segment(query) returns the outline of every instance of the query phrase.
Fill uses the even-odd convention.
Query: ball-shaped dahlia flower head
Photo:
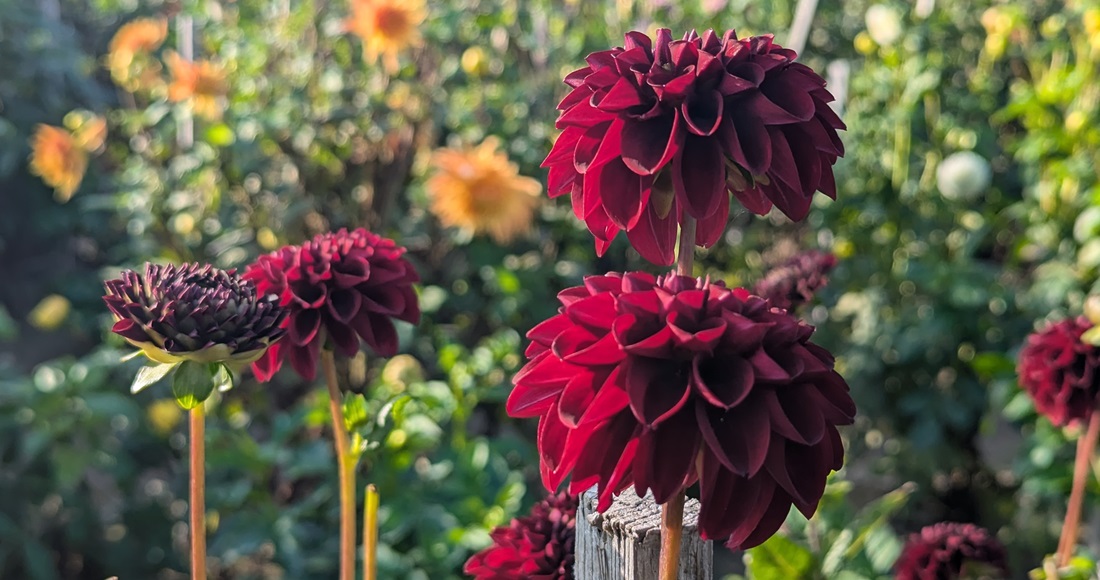
[[[1002,544],[986,530],[972,524],[942,522],[923,528],[920,532],[911,535],[895,565],[896,580],[928,580],[977,579],[982,578],[999,579],[1008,577],[1007,555]]]
[[[574,563],[575,521],[578,503],[577,499],[564,493],[557,493],[535,504],[528,516],[514,519],[506,526],[499,527],[491,532],[492,545],[472,556],[465,564],[464,572],[477,580],[572,580]]]
[[[768,300],[771,305],[787,310],[791,310],[811,301],[816,293],[828,284],[828,274],[836,264],[836,257],[828,253],[812,250],[795,255],[780,266],[772,270],[754,286],[753,290],[755,294]]]
[[[632,245],[646,260],[663,265],[672,264],[678,226],[687,216],[697,220],[696,245],[711,247],[721,236],[728,219],[731,193],[748,210],[763,216],[774,206],[795,221],[805,218],[816,190],[836,198],[832,166],[844,150],[836,131],[845,125],[827,104],[833,99],[820,75],[795,60],[796,53],[773,42],[771,35],[738,39],[732,30],[720,36],[709,30],[701,36],[692,31],[676,42],[668,29],[660,29],[655,42],[640,32],[626,33],[624,46],[590,54],[587,65],[564,78],[572,90],[558,106],[562,112],[555,126],[563,131],[542,166],[549,168],[548,191],[550,198],[570,194],[574,211],[595,236],[597,252],[602,255],[618,232],[625,230]]]
[[[415,324],[419,322],[420,310],[413,284],[420,279],[411,263],[403,257],[406,250],[393,242],[361,228],[321,234],[299,246],[288,246],[261,257],[246,269],[244,278],[255,283],[259,292],[278,295],[281,305],[290,312],[286,321],[287,337],[264,354],[252,367],[260,381],[269,381],[287,358],[295,372],[307,380],[315,379],[317,363],[322,348],[329,346],[346,356],[354,356],[360,348],[360,338],[379,356],[393,356],[398,350],[398,339],[393,319]]]
[[[719,282],[672,275],[656,278],[644,272],[587,277],[583,285],[560,292],[560,313],[529,331],[528,363],[518,372],[506,408],[513,417],[539,417],[538,444],[543,484],[553,491],[570,475],[569,493],[576,495],[598,483],[600,512],[609,507],[613,496],[632,484],[640,495],[651,489],[657,502],[663,504],[696,482],[700,485],[700,530],[706,539],[725,539],[730,547],[745,549],[762,543],[780,527],[792,504],[808,517],[815,512],[829,473],[842,467],[844,450],[837,426],[852,424],[856,410],[845,381],[833,369],[833,356],[810,340],[813,328],[742,289],[729,289]]]
[[[288,313],[279,306],[278,297],[257,291],[256,287],[232,270],[226,271],[207,265],[192,263],[183,265],[146,264],[143,274],[128,269],[117,279],[106,281],[105,303],[117,319],[112,330],[140,349],[150,359],[159,363],[171,364],[187,361],[203,363],[224,363],[233,368],[242,367],[256,360],[286,332],[281,327]]]
[[[1086,317],[1082,316],[1049,324],[1044,329],[1029,336],[1019,355],[1017,371],[1020,384],[1030,395],[1038,412],[1050,419],[1055,425],[1064,426],[1087,419],[1097,405],[1100,392],[1100,348],[1084,342],[1081,335],[1094,326]]]

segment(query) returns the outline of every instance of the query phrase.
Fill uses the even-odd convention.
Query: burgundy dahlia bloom
[[[912,535],[906,544],[895,566],[896,580],[947,580],[961,578],[1005,578],[1008,574],[1006,553],[1001,543],[986,530],[971,524],[941,522],[924,528],[918,533]]]
[[[225,271],[206,265],[192,263],[179,266],[146,264],[143,274],[127,269],[119,278],[104,282],[108,293],[103,299],[117,320],[111,330],[139,349],[150,359],[163,365],[188,361],[245,366],[254,361],[285,333],[281,326],[286,316],[276,297],[257,292],[256,287],[231,270]]]
[[[793,309],[812,300],[816,292],[829,283],[827,275],[836,264],[836,258],[832,254],[811,250],[796,255],[777,268],[773,269],[754,286],[753,293],[766,299],[774,306],[788,310]]]
[[[575,520],[578,503],[577,499],[560,492],[543,500],[534,505],[529,516],[515,519],[507,526],[501,526],[491,532],[493,545],[472,556],[465,564],[464,572],[479,580],[573,580]]]
[[[1031,334],[1020,353],[1017,368],[1020,384],[1029,393],[1038,411],[1059,426],[1085,420],[1097,406],[1100,392],[1100,348],[1081,341],[1082,334],[1094,325],[1084,316],[1073,319],[1068,319],[1048,325],[1044,330]]]
[[[278,295],[283,306],[289,310],[286,339],[278,343],[253,364],[254,373],[262,381],[269,380],[287,358],[295,371],[307,380],[314,380],[321,348],[327,344],[349,357],[358,353],[361,338],[379,356],[391,356],[397,352],[398,340],[392,318],[416,324],[421,313],[412,284],[420,279],[413,267],[403,256],[405,249],[392,241],[360,228],[350,232],[343,230],[319,235],[299,246],[288,246],[261,257],[247,269],[243,278],[253,281],[260,292]]]
[[[517,373],[506,410],[514,417],[540,417],[538,436],[543,483],[553,491],[571,474],[570,493],[575,495],[598,483],[600,512],[609,507],[613,495],[633,484],[640,495],[651,489],[657,502],[664,503],[698,480],[700,486],[700,528],[705,538],[726,539],[732,548],[751,548],[777,531],[793,504],[808,517],[816,510],[829,472],[841,468],[844,450],[836,426],[851,424],[856,411],[846,383],[833,369],[833,356],[809,340],[813,328],[742,289],[729,289],[720,283],[674,275],[657,278],[643,272],[586,277],[584,285],[560,292],[560,313],[529,331],[528,364]]]
[[[720,36],[709,30],[700,37],[694,31],[675,42],[668,29],[660,29],[655,42],[640,32],[626,33],[625,46],[589,55],[587,65],[564,78],[572,90],[558,106],[562,113],[555,125],[563,131],[543,164],[549,168],[548,192],[551,197],[570,194],[574,211],[595,236],[597,253],[602,254],[620,230],[625,230],[632,245],[651,263],[672,264],[677,226],[686,215],[699,220],[695,243],[708,248],[719,239],[729,216],[730,192],[749,210],[762,216],[774,205],[794,221],[805,217],[815,190],[836,198],[832,166],[844,150],[836,131],[845,125],[827,104],[833,99],[819,74],[795,61],[795,52],[775,44],[770,35],[738,39],[732,30]]]

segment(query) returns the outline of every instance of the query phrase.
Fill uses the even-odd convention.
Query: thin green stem
[[[378,511],[380,499],[376,487],[373,484],[366,486],[366,495],[363,522],[363,580],[377,580]]]

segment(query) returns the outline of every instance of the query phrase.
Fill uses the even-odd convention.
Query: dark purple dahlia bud
[[[1020,353],[1017,368],[1020,384],[1030,395],[1038,412],[1046,416],[1056,425],[1062,426],[1087,419],[1098,404],[1097,398],[1100,393],[1100,348],[1082,341],[1082,335],[1094,326],[1085,316],[1050,324],[1041,331],[1031,334]]]
[[[896,580],[933,580],[990,578],[995,579],[1008,577],[1006,552],[1001,543],[986,530],[971,524],[941,522],[924,528],[909,538],[895,566]]]
[[[596,251],[602,255],[619,231],[625,230],[631,243],[647,261],[664,265],[672,264],[678,224],[689,216],[698,220],[695,243],[706,248],[716,243],[727,223],[731,193],[748,210],[763,216],[774,205],[794,221],[805,218],[816,190],[836,198],[832,166],[844,150],[836,131],[845,125],[827,104],[833,99],[819,74],[795,61],[796,53],[773,42],[771,35],[738,39],[732,30],[720,36],[709,30],[701,36],[692,31],[676,42],[668,29],[660,29],[655,42],[641,32],[626,33],[624,46],[590,54],[587,65],[564,78],[572,90],[558,106],[562,112],[555,126],[563,131],[542,165],[549,168],[548,191],[550,197],[570,194],[575,215],[584,221],[596,239]]]
[[[478,580],[573,580],[575,521],[578,501],[563,492],[546,498],[533,506],[530,515],[512,520],[508,526],[501,526],[491,532],[492,545],[471,557],[465,564],[464,573]]]
[[[281,305],[290,311],[286,324],[288,337],[271,349],[253,365],[254,374],[262,381],[269,380],[287,358],[296,372],[307,380],[314,380],[321,348],[327,343],[346,356],[353,356],[358,352],[361,338],[379,356],[392,356],[399,349],[393,318],[417,324],[421,315],[413,283],[420,280],[411,263],[403,257],[406,250],[392,241],[361,228],[350,232],[346,230],[318,235],[299,246],[288,246],[261,257],[246,270],[243,278],[254,282],[260,292],[277,294]]]
[[[107,294],[103,299],[117,319],[112,330],[140,349],[153,361],[172,364],[184,361],[245,365],[256,360],[286,332],[281,327],[287,313],[278,305],[278,296],[258,294],[256,287],[233,272],[193,263],[180,266],[146,264],[143,275],[129,269],[119,278],[105,282]]]
[[[729,547],[745,549],[762,543],[779,528],[793,503],[808,518],[816,511],[828,474],[842,466],[844,452],[837,426],[852,424],[856,410],[845,380],[833,370],[833,356],[809,340],[814,328],[742,289],[729,289],[719,282],[672,275],[658,278],[638,272],[586,277],[584,285],[560,292],[560,313],[529,331],[528,363],[517,373],[506,410],[514,417],[539,417],[538,442],[544,486],[554,491],[569,475],[571,495],[599,484],[599,511],[607,510],[614,495],[633,484],[640,495],[651,489],[657,502],[664,503],[698,480],[700,486],[700,528],[705,539],[726,539]]]
[[[816,292],[828,284],[827,275],[836,264],[836,258],[831,254],[813,250],[796,255],[777,268],[773,269],[754,286],[753,293],[766,299],[775,307],[791,310],[812,300]]]

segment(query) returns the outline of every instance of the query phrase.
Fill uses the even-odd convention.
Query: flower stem
[[[1079,437],[1074,468],[1072,487],[1057,554],[1057,561],[1060,568],[1068,564],[1076,548],[1085,497],[1085,490],[1090,469],[1091,460],[1100,437],[1100,408],[1095,408],[1089,418],[1086,433]]]
[[[689,216],[685,215],[681,227],[678,247],[677,266],[677,274],[690,277],[693,275],[695,241],[696,229],[696,220]]]
[[[190,498],[191,566],[191,579],[196,580],[207,580],[206,564],[205,481],[205,445],[204,441],[205,421],[204,405],[200,403],[189,411],[190,441]]]
[[[685,501],[685,496],[682,490],[662,506],[661,526],[662,530],[661,536],[662,540],[659,563],[659,580],[676,580],[678,575],[683,523],[683,513]]]
[[[363,580],[377,580],[377,564],[378,524],[377,520],[379,503],[379,496],[376,487],[372,484],[366,487],[366,494],[363,524]]]
[[[337,381],[334,356],[331,350],[323,349],[321,357],[323,370],[330,400],[330,410],[332,418],[335,450],[338,463],[340,510],[340,569],[339,580],[355,580],[356,508],[354,458],[350,452],[349,438],[342,407],[342,398]]]

